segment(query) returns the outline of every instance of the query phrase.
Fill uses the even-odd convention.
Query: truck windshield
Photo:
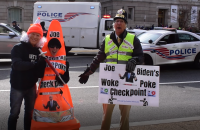
[[[105,20],[105,28],[104,29],[106,30],[113,31],[113,27],[112,23],[113,25],[113,20]]]
[[[145,32],[141,34],[140,34],[137,36],[141,43],[149,43],[149,40],[152,40],[152,42],[156,41],[162,34],[156,33],[149,33]]]

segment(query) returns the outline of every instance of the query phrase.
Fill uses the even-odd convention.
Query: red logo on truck
[[[87,13],[75,12],[70,12],[66,14],[65,13],[64,19],[67,21],[69,21],[74,18],[81,15],[93,15],[91,13]]]

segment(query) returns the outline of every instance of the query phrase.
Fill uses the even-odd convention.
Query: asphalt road
[[[166,65],[160,67],[160,94],[159,101],[160,99],[159,107],[146,107],[132,106],[130,114],[130,122],[139,122],[144,121],[159,120],[190,117],[200,116],[200,70],[194,70],[191,64],[178,64],[176,65]],[[75,116],[80,122],[82,127],[89,126],[101,125],[102,113],[102,106],[97,101],[98,97],[97,93],[98,89],[98,70],[92,75],[90,77],[87,83],[83,85],[78,82],[78,76],[83,72],[86,67],[86,65],[90,63],[96,52],[95,50],[80,50],[76,49],[71,51],[67,57],[69,61],[70,65],[70,80],[68,84],[70,88],[71,93],[74,105],[75,112]],[[9,94],[10,86],[9,81],[10,65],[11,63],[9,59],[8,60],[0,59],[0,105],[1,103],[0,112],[0,130],[7,130],[7,120],[9,113]],[[118,124],[120,119],[118,106],[117,104],[113,112],[112,120],[112,124]],[[24,106],[21,107],[21,112],[18,123],[18,130],[23,129],[23,112]]]

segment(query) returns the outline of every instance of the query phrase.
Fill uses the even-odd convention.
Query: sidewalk
[[[157,120],[152,121],[136,122],[130,122],[130,130],[200,130],[200,116],[196,116],[198,117],[194,117],[180,118],[175,119]],[[102,126],[91,126],[87,127],[81,127],[80,130],[100,130],[100,127]],[[119,130],[119,124],[111,124],[111,129],[109,130]]]
[[[200,130],[200,120],[196,120],[198,121],[190,121],[182,122],[170,123],[156,124],[152,125],[136,126],[132,126],[131,125],[130,130]],[[109,129],[112,130],[119,130],[119,128],[111,128],[113,129]]]

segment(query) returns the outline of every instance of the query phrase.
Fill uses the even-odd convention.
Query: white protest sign
[[[101,63],[100,65],[99,82],[98,99],[98,103],[113,104],[129,105],[142,106],[150,106],[159,107],[159,86],[160,70],[159,66],[155,66],[137,65],[134,71],[132,72],[126,72],[125,69],[126,65],[122,64],[113,64]]]

